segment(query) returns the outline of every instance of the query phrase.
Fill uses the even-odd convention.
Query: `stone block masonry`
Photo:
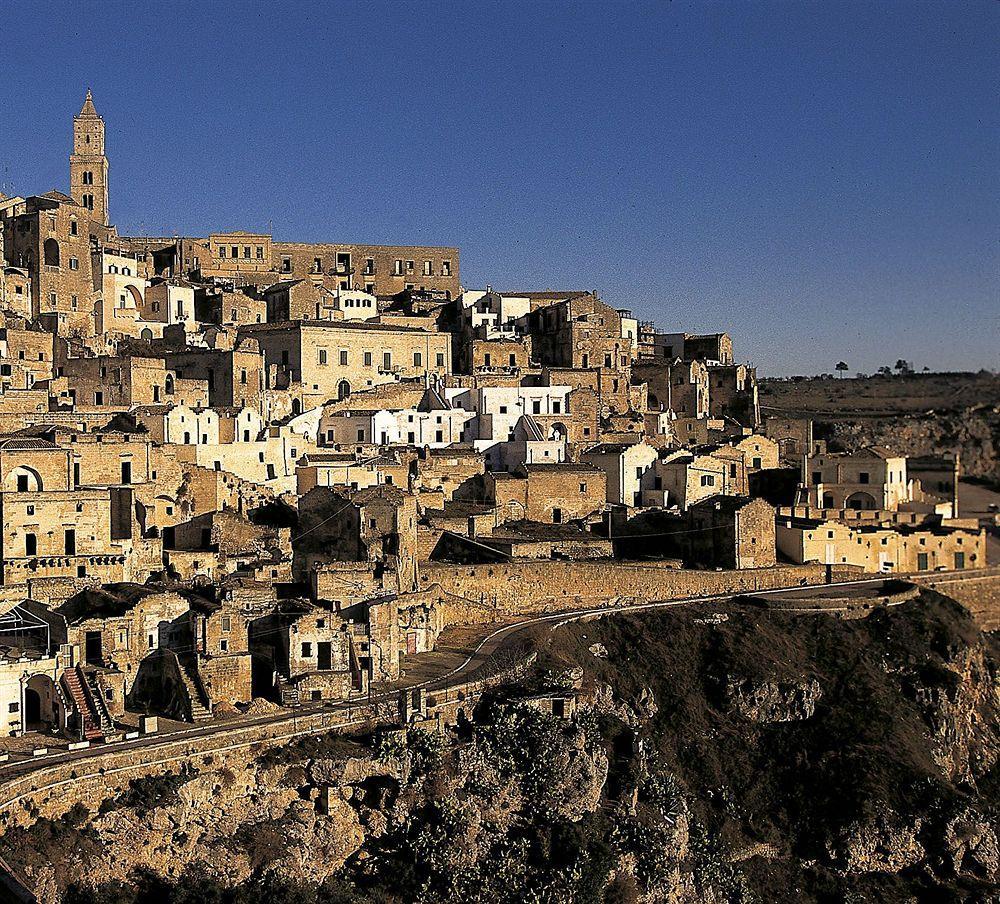
[[[481,605],[491,606],[501,615],[522,615],[611,604],[678,599],[694,596],[746,593],[769,589],[821,584],[826,581],[826,569],[823,565],[781,566],[773,568],[736,571],[709,571],[683,570],[664,563],[601,561],[514,562],[501,564],[463,566],[429,563],[422,565],[420,579],[422,588],[438,583],[444,592]],[[856,575],[855,569],[834,569],[833,580],[850,579]],[[464,617],[459,607],[451,607],[447,617],[451,623],[460,623]]]

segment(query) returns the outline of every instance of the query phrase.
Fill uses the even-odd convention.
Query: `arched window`
[[[351,388],[350,384],[347,380],[343,380],[338,384],[337,393],[337,398],[342,401],[350,396],[351,392]]]
[[[60,251],[58,242],[54,238],[50,238],[44,241],[43,247],[44,261],[45,266],[53,266],[58,267],[60,264]]]

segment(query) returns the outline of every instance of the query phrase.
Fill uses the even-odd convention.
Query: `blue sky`
[[[788,2],[534,3],[32,3],[0,1],[0,27],[6,38],[0,61],[0,190],[22,194],[68,187],[69,124],[89,85],[107,125],[112,217],[121,230],[199,234],[222,228],[272,229],[276,239],[459,245],[466,286],[598,289],[608,302],[674,330],[733,332],[738,355],[775,374],[828,371],[841,359],[866,372],[903,357],[933,369],[1000,368],[1000,107],[1000,5],[993,3]]]

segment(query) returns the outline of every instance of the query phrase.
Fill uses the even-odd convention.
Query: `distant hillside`
[[[816,435],[847,448],[878,442],[910,455],[959,452],[965,474],[1000,484],[1000,376],[983,371],[978,373],[934,373],[844,380],[819,378],[762,381],[760,391],[762,414],[810,417],[816,422]]]

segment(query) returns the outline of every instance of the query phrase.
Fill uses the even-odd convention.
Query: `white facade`
[[[449,404],[475,411],[477,416],[474,426],[475,436],[483,444],[476,447],[484,449],[493,443],[506,441],[512,438],[515,425],[523,415],[538,416],[565,416],[568,411],[568,397],[571,391],[570,386],[546,386],[532,387],[521,386],[517,387],[482,387],[477,390],[458,388],[445,389]]]

